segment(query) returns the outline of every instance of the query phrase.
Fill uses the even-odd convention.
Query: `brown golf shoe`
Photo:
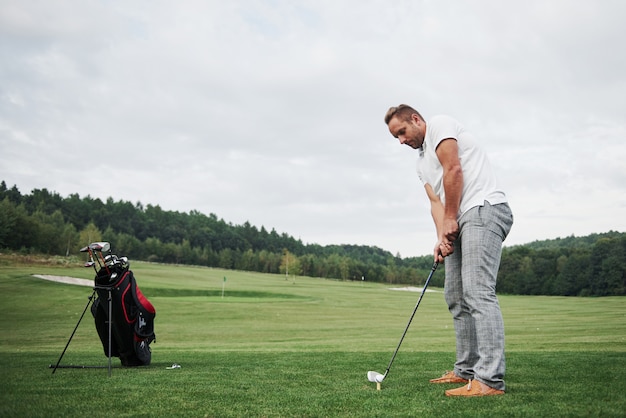
[[[463,396],[467,397],[476,396],[484,396],[503,395],[505,392],[501,390],[495,389],[479,381],[475,380],[470,380],[468,384],[462,387],[445,391],[445,396]]]
[[[445,383],[468,383],[468,380],[460,377],[455,374],[454,371],[449,371],[439,378],[433,379],[432,379],[428,382],[438,384]]]

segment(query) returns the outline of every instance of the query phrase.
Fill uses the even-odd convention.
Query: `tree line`
[[[200,265],[220,268],[349,280],[363,280],[396,283],[422,283],[432,262],[429,257],[414,259],[403,259],[377,247],[350,245],[332,245],[306,244],[290,235],[250,224],[234,225],[212,213],[207,215],[194,210],[187,213],[163,210],[160,206],[108,199],[104,202],[97,198],[72,194],[65,198],[46,189],[35,189],[29,194],[22,194],[16,186],[9,188],[3,180],[0,184],[0,247],[15,251],[62,255],[77,255],[80,248],[91,242],[103,240],[111,242],[114,252],[132,259],[166,263]]]
[[[530,295],[597,296],[626,295],[626,233],[610,231],[602,234],[594,234],[584,237],[568,237],[564,239],[547,240],[504,249],[498,277],[498,293]]]
[[[114,252],[132,259],[165,263],[186,264],[269,273],[348,280],[362,280],[409,285],[422,285],[432,265],[432,255],[404,258],[377,247],[354,245],[332,245],[306,244],[290,235],[250,224],[234,225],[212,213],[207,215],[194,210],[189,212],[167,211],[156,205],[106,200],[73,194],[63,197],[46,189],[33,189],[30,194],[22,194],[16,186],[9,188],[3,180],[0,184],[0,249],[31,253],[69,256],[79,254],[79,249],[91,242],[104,240],[111,242]],[[581,238],[574,237],[533,243],[504,249],[498,280],[498,293],[560,295],[626,295],[626,233],[610,232]],[[443,286],[444,276],[441,268],[433,275],[432,286]]]

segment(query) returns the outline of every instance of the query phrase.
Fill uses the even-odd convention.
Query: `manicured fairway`
[[[392,285],[327,280],[132,262],[131,266],[141,288],[157,309],[152,363],[149,367],[123,369],[116,358],[111,378],[105,369],[59,369],[53,376],[48,364],[55,364],[91,294],[91,288],[55,283],[31,277],[33,273],[92,278],[94,270],[46,265],[13,265],[7,262],[0,266],[0,368],[0,416],[467,416],[622,416],[626,408],[626,298],[575,298],[500,296],[507,332],[507,394],[501,397],[474,399],[448,399],[442,391],[455,385],[433,386],[427,381],[450,369],[454,360],[454,334],[441,291],[426,294],[380,393],[365,377],[368,370],[384,371],[419,295],[411,292],[389,290]],[[86,314],[63,359],[62,364],[106,366],[107,362],[90,314]],[[174,362],[181,365],[181,369],[167,370]]]

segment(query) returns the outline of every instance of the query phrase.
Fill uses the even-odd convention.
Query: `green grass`
[[[380,284],[278,276],[193,267],[172,266],[133,262],[131,266],[142,290],[157,309],[152,365],[140,368],[121,368],[117,358],[110,378],[106,369],[60,369],[53,375],[47,366],[56,363],[91,294],[91,288],[56,283],[33,278],[32,274],[61,275],[93,279],[93,270],[61,265],[19,264],[0,259],[0,409],[0,416],[159,416],[211,417],[248,416],[383,416],[517,416],[623,416],[626,409],[626,298],[581,298],[500,296],[507,332],[507,394],[501,397],[465,399],[445,398],[442,391],[455,385],[429,385],[428,380],[450,369],[454,360],[454,332],[440,289],[425,296],[381,392],[365,379],[367,370],[385,371],[419,294],[391,290]],[[62,360],[62,364],[107,366],[107,360],[88,311]],[[166,370],[173,363],[180,363],[182,369]]]

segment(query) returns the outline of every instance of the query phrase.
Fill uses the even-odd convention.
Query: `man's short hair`
[[[391,119],[395,117],[402,121],[410,121],[412,114],[417,114],[422,121],[424,119],[419,112],[410,106],[405,104],[401,104],[397,106],[390,107],[385,116],[385,123],[388,125]]]

